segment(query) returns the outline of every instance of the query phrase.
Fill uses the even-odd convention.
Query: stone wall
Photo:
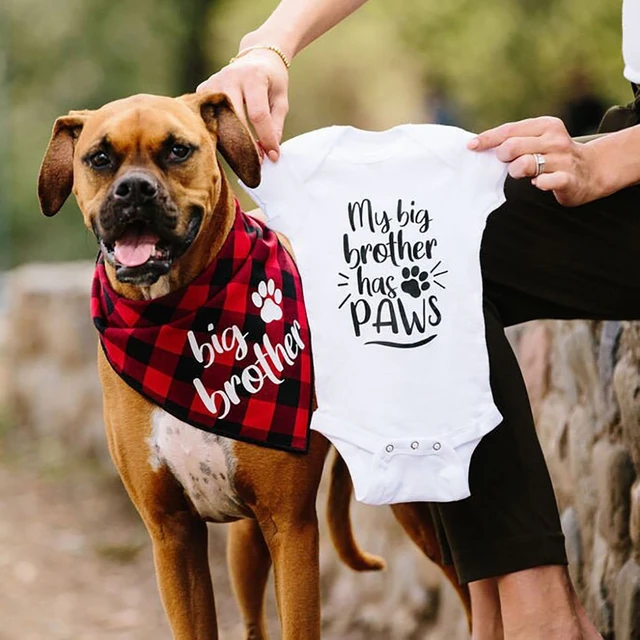
[[[579,594],[589,613],[605,637],[626,640],[640,637],[640,482],[637,477],[640,466],[640,327],[638,323],[567,321],[530,323],[520,333],[517,349],[531,398],[539,434],[553,481],[565,531],[571,573]]]
[[[102,402],[96,367],[96,335],[89,316],[89,295],[93,266],[91,262],[40,264],[25,265],[11,272],[6,279],[6,307],[4,353],[7,373],[6,392],[10,400],[9,411],[13,434],[17,439],[31,439],[37,443],[39,452],[54,463],[68,455],[90,455],[96,458],[111,472],[112,466],[108,457],[102,417]]]
[[[630,323],[540,322],[520,327],[512,335],[523,369],[562,514],[573,578],[592,617],[608,639],[640,638],[640,481],[635,480],[640,464],[640,325]],[[12,430],[22,437],[38,440],[46,456],[82,455],[96,457],[110,474],[114,471],[107,454],[102,422],[100,390],[95,369],[96,336],[89,318],[88,300],[92,263],[23,266],[7,277],[6,318],[0,318],[0,361],[0,379],[10,400]],[[389,509],[353,505],[355,535],[363,547],[386,558],[389,570],[375,574],[357,574],[345,568],[337,559],[322,523],[321,561],[324,616],[327,631],[348,638],[409,640],[416,638],[456,640],[468,637],[465,622],[454,592],[441,580],[439,572],[415,550],[394,520]],[[321,515],[326,503],[323,489],[318,501]]]

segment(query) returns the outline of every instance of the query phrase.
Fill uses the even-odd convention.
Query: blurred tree
[[[562,106],[561,116],[571,136],[590,135],[596,133],[607,107],[598,90],[594,87],[590,77],[579,67],[570,72],[568,78],[573,93]]]
[[[210,0],[182,0],[182,15],[184,22],[185,37],[180,45],[182,52],[182,72],[178,80],[177,93],[186,93],[193,92],[199,83],[209,76],[211,71],[209,56],[210,52],[209,40],[210,28],[210,22],[216,7],[220,3]]]
[[[599,0],[490,0],[480,3],[469,0],[416,3],[409,0],[400,0],[393,5],[393,11],[398,17],[402,36],[413,50],[426,70],[433,69],[446,78],[450,87],[471,118],[470,127],[479,129],[505,121],[558,111],[571,89],[568,78],[577,61],[595,81],[600,91],[610,100],[627,100],[625,84],[622,77],[620,3],[603,2]]]
[[[37,172],[55,118],[71,109],[97,107],[111,100],[138,92],[177,94],[185,90],[185,68],[192,64],[199,64],[190,47],[183,47],[191,31],[198,28],[195,13],[190,22],[182,17],[182,11],[190,4],[201,6],[202,2],[189,3],[178,0],[151,0],[96,2],[69,0],[51,3],[40,0],[4,0],[0,5],[0,22],[7,26],[8,76],[7,81],[11,97],[9,115],[12,188],[8,195],[13,246],[12,261],[91,257],[96,251],[92,235],[84,230],[74,202],[70,200],[53,222],[39,218],[35,188]]]
[[[6,77],[7,59],[7,51],[2,45],[6,40],[6,26],[0,22],[0,139],[6,142],[0,146],[0,271],[4,270],[12,263],[11,256],[11,250],[9,218],[9,200],[8,196],[11,182],[9,174],[10,161],[9,156],[9,145],[5,143],[9,140],[8,131],[8,85]]]
[[[628,87],[622,78],[620,4],[595,0],[450,0],[443,2],[436,0],[370,0],[363,8],[295,60],[291,76],[291,107],[286,136],[324,125],[347,123],[373,129],[426,118],[424,77],[446,82],[449,97],[460,109],[466,127],[477,130],[504,121],[545,113],[556,113],[570,95],[569,70],[580,65],[609,102],[627,101]],[[9,153],[10,187],[0,194],[11,221],[11,262],[89,257],[96,251],[92,236],[84,231],[74,203],[68,204],[52,222],[39,217],[34,182],[54,119],[72,108],[91,108],[132,93],[147,92],[175,95],[192,89],[236,52],[240,36],[259,25],[277,4],[276,0],[112,0],[103,3],[92,0],[1,0],[0,5],[0,45],[7,59],[6,88],[10,97],[5,127],[10,135],[4,153]]]

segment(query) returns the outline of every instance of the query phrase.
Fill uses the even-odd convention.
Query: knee
[[[154,542],[175,547],[183,547],[188,546],[201,539],[206,539],[207,535],[206,523],[187,510],[168,513],[164,512],[155,513],[144,518],[149,533]]]

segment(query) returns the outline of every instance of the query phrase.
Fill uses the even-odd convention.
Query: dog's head
[[[57,119],[39,174],[38,191],[41,208],[45,215],[51,216],[58,212],[73,190],[86,224],[95,234],[105,259],[114,268],[117,281],[139,285],[150,285],[169,272],[175,260],[184,254],[210,220],[221,192],[222,172],[216,157],[216,147],[235,173],[249,186],[257,186],[260,180],[260,161],[251,135],[238,118],[223,94],[184,96],[176,99],[149,95],[138,95],[110,103],[95,111],[75,111]]]

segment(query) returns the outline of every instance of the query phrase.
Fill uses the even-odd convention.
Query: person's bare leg
[[[496,578],[473,581],[468,585],[471,599],[472,623],[472,640],[503,640],[504,636],[498,587]]]
[[[504,632],[506,640],[550,640],[555,638],[565,640],[589,640],[602,638],[590,622],[581,606],[576,607],[577,600],[565,566],[553,565],[533,568],[501,576],[497,579]]]

